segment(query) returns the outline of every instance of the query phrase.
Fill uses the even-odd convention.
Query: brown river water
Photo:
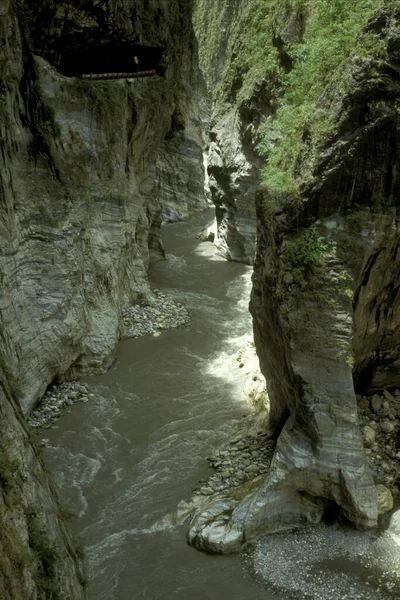
[[[187,222],[163,226],[163,238],[168,260],[151,266],[150,274],[151,286],[172,293],[191,313],[190,328],[166,331],[159,337],[148,336],[120,342],[118,360],[106,374],[86,379],[96,397],[85,404],[76,404],[58,423],[58,429],[46,430],[44,435],[52,442],[46,453],[63,500],[80,517],[72,521],[72,528],[86,546],[89,576],[89,596],[91,600],[178,599],[267,600],[279,597],[268,592],[245,571],[238,557],[209,556],[195,551],[186,544],[184,528],[174,525],[174,512],[180,500],[189,498],[199,479],[211,474],[205,458],[229,437],[249,409],[242,397],[243,374],[233,365],[232,356],[248,338],[252,322],[247,309],[250,284],[250,268],[215,257],[213,245],[198,242],[195,237],[212,215],[207,214]]]
[[[56,429],[46,430],[42,435],[51,441],[45,452],[63,501],[79,516],[71,522],[72,529],[86,547],[90,600],[284,600],[289,594],[272,592],[263,574],[269,567],[262,562],[265,555],[276,573],[282,564],[280,578],[290,580],[290,571],[301,563],[293,551],[294,563],[283,564],[294,546],[300,547],[301,539],[286,534],[267,548],[259,546],[255,555],[255,567],[260,579],[253,578],[239,556],[211,556],[197,552],[186,544],[184,528],[175,524],[174,513],[178,502],[189,497],[199,480],[211,474],[206,459],[215,448],[228,441],[249,409],[242,397],[243,373],[233,366],[232,356],[250,336],[251,320],[248,310],[251,268],[215,257],[213,245],[198,242],[195,237],[212,216],[208,212],[191,221],[163,226],[163,238],[168,260],[153,265],[150,270],[151,286],[169,292],[191,312],[191,327],[168,331],[157,337],[149,336],[120,342],[118,360],[106,374],[86,379],[95,397],[85,404],[77,403],[60,419]],[[316,580],[316,595],[309,596],[300,591],[297,598],[384,598],[379,593],[370,595],[324,592]],[[318,578],[332,570],[332,564],[318,565]],[[284,580],[274,584],[284,588]],[[357,567],[350,569],[356,575]]]

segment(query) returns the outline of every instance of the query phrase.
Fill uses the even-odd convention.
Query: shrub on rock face
[[[323,260],[326,256],[334,251],[334,244],[330,242],[320,235],[316,226],[313,226],[308,229],[290,245],[285,258],[292,264],[294,268],[299,268],[305,274],[316,266],[322,264]]]

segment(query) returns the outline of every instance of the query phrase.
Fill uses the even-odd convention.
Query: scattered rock
[[[382,401],[380,397],[376,394],[371,398],[371,409],[376,415],[381,410],[382,406]]]
[[[395,402],[395,398],[386,390],[383,391],[383,396],[388,403],[391,404]]]
[[[251,464],[245,469],[245,473],[249,473],[258,474],[260,470],[258,466],[253,464]]]
[[[373,444],[375,440],[376,433],[374,429],[372,429],[369,425],[365,425],[363,429],[364,440],[366,445],[369,446]]]
[[[377,484],[376,488],[378,496],[378,514],[380,515],[385,514],[393,509],[394,504],[392,494],[390,490],[382,484]]]
[[[40,403],[31,413],[28,419],[28,425],[34,429],[41,429],[39,428],[49,429],[62,414],[62,410],[79,402],[87,402],[89,399],[88,394],[88,385],[80,382],[65,382],[58,386],[53,385],[47,390]],[[41,442],[42,447],[48,441],[45,437]],[[93,398],[95,394],[90,394],[89,396]]]
[[[385,433],[391,433],[394,431],[395,427],[393,423],[389,421],[382,421],[380,425],[381,431]]]
[[[188,311],[177,301],[158,290],[154,290],[154,297],[136,304],[123,310],[122,313],[122,327],[121,338],[131,338],[140,337],[146,335],[152,335],[156,337],[164,330],[184,327],[190,325],[190,319]]]
[[[369,398],[358,397],[359,417],[360,426],[362,427],[366,456],[372,471],[375,483],[383,486],[390,491],[392,497],[400,499],[400,492],[398,483],[400,479],[400,425],[398,417],[400,410],[400,394],[397,389],[392,394],[385,389],[381,394],[375,394]]]
[[[232,489],[267,472],[271,461],[275,445],[275,443],[267,438],[263,433],[255,436],[250,435],[230,441],[227,447],[216,451],[214,455],[208,458],[209,465],[216,471],[201,488],[195,490],[195,494],[204,495],[209,495],[210,488],[216,492]],[[251,455],[248,453],[251,448]]]

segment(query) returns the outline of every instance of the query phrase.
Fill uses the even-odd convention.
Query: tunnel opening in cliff
[[[84,47],[79,46],[66,49],[59,58],[57,67],[62,74],[69,77],[78,77],[84,74],[119,73],[131,73],[139,71],[146,71],[155,70],[157,74],[163,76],[165,72],[162,59],[163,53],[161,48],[125,43],[121,44],[117,42],[112,41],[108,43],[99,45],[95,44]]]

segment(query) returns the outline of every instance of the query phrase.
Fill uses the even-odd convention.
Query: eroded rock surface
[[[57,597],[61,600],[83,600],[86,596],[85,588],[86,582],[77,551],[71,541],[63,523],[62,510],[41,459],[32,442],[19,405],[14,399],[6,382],[6,374],[0,360],[0,597],[4,600],[26,600],[30,598],[40,598],[45,600]]]
[[[148,296],[147,268],[150,258],[163,256],[159,230],[162,218],[182,218],[190,208],[204,208],[203,180],[202,129],[199,105],[202,84],[197,65],[189,4],[177,0],[148,5],[127,2],[92,4],[77,8],[73,2],[60,5],[44,3],[38,8],[34,2],[6,2],[0,8],[2,44],[0,54],[1,147],[0,268],[2,289],[0,301],[1,351],[9,370],[9,382],[24,410],[29,411],[54,378],[73,377],[107,368],[113,361],[120,332],[121,310]],[[91,56],[109,46],[119,62],[137,51],[138,42],[145,57],[163,49],[157,76],[140,80],[95,82],[68,76]],[[102,64],[92,65],[98,71]]]
[[[151,300],[146,271],[150,258],[163,258],[159,226],[167,214],[180,219],[192,209],[206,206],[203,190],[203,125],[198,104],[202,86],[191,23],[191,4],[182,0],[148,2],[39,2],[28,0],[2,0],[0,7],[0,455],[0,597],[5,600],[80,600],[86,597],[84,575],[65,528],[56,495],[25,424],[21,408],[28,414],[52,381],[106,369],[114,360],[123,310],[138,301]],[[59,415],[62,407],[88,396],[74,383],[48,392],[42,414],[33,415],[38,426],[48,423]],[[157,76],[139,80],[89,81],[78,78],[83,72],[133,71],[135,53],[140,55],[140,67],[157,68]]]
[[[231,79],[227,73],[230,63],[234,64],[241,49],[241,38],[243,29],[254,8],[248,0],[231,2],[228,6],[216,6],[211,0],[195,0],[195,25],[200,47],[201,62],[209,88],[213,106],[210,131],[210,141],[208,157],[208,173],[211,198],[216,208],[215,230],[216,234],[212,240],[219,254],[231,260],[252,264],[254,259],[256,239],[256,215],[254,198],[260,182],[259,170],[263,162],[254,150],[256,143],[253,133],[263,114],[269,112],[261,89],[255,90],[251,102],[237,102],[236,95],[240,86],[240,73]]]
[[[256,345],[262,371],[266,378],[270,402],[270,435],[278,439],[270,469],[260,487],[230,508],[224,506],[218,514],[210,501],[206,511],[198,510],[191,522],[189,539],[197,548],[229,552],[258,535],[320,520],[337,509],[359,528],[376,525],[378,495],[365,455],[358,421],[356,392],[363,394],[398,386],[399,318],[398,254],[399,250],[398,109],[400,90],[397,74],[400,67],[398,2],[378,10],[368,27],[379,40],[380,56],[352,56],[335,76],[335,83],[328,87],[317,103],[316,114],[327,114],[335,127],[322,136],[310,125],[304,133],[300,149],[293,168],[299,184],[297,193],[290,189],[280,194],[278,187],[262,189],[257,196],[258,224],[258,242],[251,303]],[[385,436],[394,431],[395,425],[388,420],[380,426]],[[281,55],[290,48],[282,38],[279,43]],[[214,537],[212,521],[218,525]]]

